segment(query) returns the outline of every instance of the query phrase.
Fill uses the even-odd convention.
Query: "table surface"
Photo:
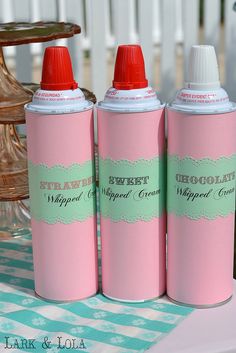
[[[165,338],[148,350],[148,353],[236,353],[236,281],[234,281],[234,297],[226,304],[218,307],[207,309],[197,309],[190,315]]]
[[[209,309],[194,309],[175,305],[169,302],[165,296],[156,301],[139,304],[123,304],[111,301],[101,295],[81,301],[57,306],[52,303],[41,301],[34,296],[33,270],[31,241],[26,239],[23,243],[17,240],[0,242],[0,271],[2,275],[1,291],[2,311],[0,318],[1,333],[0,338],[0,347],[3,343],[5,331],[10,335],[19,335],[28,339],[32,336],[38,339],[39,348],[43,332],[55,340],[59,332],[68,337],[84,337],[89,352],[97,353],[104,352],[115,353],[142,352],[146,349],[150,353],[236,353],[236,281],[234,281],[234,295],[231,301],[222,306]]]

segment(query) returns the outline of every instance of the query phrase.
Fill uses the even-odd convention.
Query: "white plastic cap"
[[[216,55],[215,50],[213,46],[205,45],[195,45],[191,47],[189,59],[188,74],[188,79],[186,83],[185,82],[185,87],[190,89],[201,90],[215,89],[220,88],[219,73]]]

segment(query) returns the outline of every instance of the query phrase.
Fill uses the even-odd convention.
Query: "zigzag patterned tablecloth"
[[[155,301],[138,304],[125,304],[112,301],[100,295],[78,302],[61,304],[54,304],[43,301],[35,297],[34,293],[33,270],[31,239],[21,239],[0,241],[0,310],[1,314],[0,321],[0,352],[26,352],[49,353],[75,352],[80,353],[132,353],[143,352],[155,344],[173,330],[187,316],[194,310],[190,308],[176,305],[171,303],[164,297]],[[20,346],[21,338],[36,340],[31,344],[27,340],[27,349]]]

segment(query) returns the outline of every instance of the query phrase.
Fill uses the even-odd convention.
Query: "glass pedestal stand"
[[[30,235],[30,224],[28,179],[27,160],[26,139],[19,136],[16,129],[16,125],[25,123],[24,105],[32,100],[33,91],[24,87],[11,75],[6,66],[3,54],[2,46],[18,45],[22,44],[47,41],[62,38],[70,37],[77,33],[80,33],[80,27],[71,23],[41,22],[35,23],[14,23],[0,24],[1,35],[0,42],[0,240],[10,238]]]
[[[22,87],[11,75],[7,69],[4,60],[2,48],[0,48],[0,137],[0,239],[5,239],[14,236],[18,236],[22,234],[26,234],[30,232],[30,219],[29,210],[27,206],[28,192],[27,158],[26,147],[26,142],[18,136],[16,129],[16,124],[21,124],[25,122],[24,117],[24,112],[23,105],[31,100],[33,92]]]

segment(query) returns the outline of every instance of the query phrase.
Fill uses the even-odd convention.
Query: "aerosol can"
[[[165,194],[164,179],[164,107],[158,99],[155,91],[149,86],[145,74],[144,62],[141,47],[137,45],[121,45],[118,49],[116,60],[113,86],[106,92],[105,99],[98,104],[98,139],[99,161],[99,177],[101,221],[102,267],[102,287],[104,295],[115,300],[131,302],[141,302],[161,296],[165,290],[165,222],[164,199]]]
[[[225,302],[232,296],[233,286],[233,261],[235,194],[236,142],[235,134],[236,128],[236,119],[235,104],[230,102],[226,91],[220,87],[219,76],[216,56],[213,46],[192,46],[190,54],[188,81],[183,89],[178,92],[174,100],[168,107],[168,173],[167,190],[168,228],[168,253],[167,292],[169,297],[176,302],[198,307],[216,306]]]
[[[36,91],[32,103],[26,105],[26,117],[30,198],[35,285],[35,290],[37,295],[48,300],[57,301],[74,301],[94,295],[97,291],[97,258],[95,184],[93,148],[93,104],[85,100],[84,95],[74,80],[69,53],[67,47],[48,47],[45,51],[43,65],[41,88]]]

